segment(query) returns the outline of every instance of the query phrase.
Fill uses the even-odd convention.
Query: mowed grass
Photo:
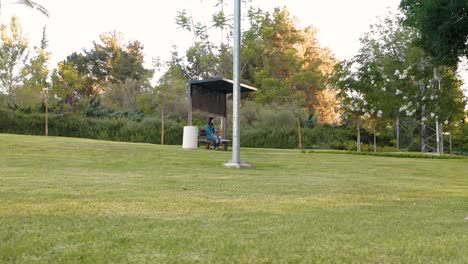
[[[468,181],[468,160],[442,160],[380,157],[322,153],[302,153],[297,150],[241,149],[242,158],[254,164],[255,169],[241,170],[223,168],[223,161],[231,159],[231,153],[201,150],[185,151],[179,146],[165,146],[146,144],[135,144],[66,138],[23,136],[0,134],[0,262],[6,263],[274,263],[468,263]]]

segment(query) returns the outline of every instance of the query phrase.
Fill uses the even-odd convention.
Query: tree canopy
[[[419,33],[418,42],[422,49],[432,57],[437,65],[442,65],[455,66],[462,56],[468,56],[468,1],[464,0],[402,0],[400,4],[400,8],[405,16],[404,21],[405,24],[416,29]]]

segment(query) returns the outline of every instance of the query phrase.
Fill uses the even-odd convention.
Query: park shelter
[[[212,78],[214,79],[196,80],[189,81],[189,89],[188,93],[189,97],[188,116],[188,125],[192,127],[192,111],[197,110],[222,117],[222,123],[223,137],[226,138],[227,102],[228,95],[233,93],[233,81],[228,79],[220,78]],[[248,93],[257,91],[256,88],[244,84],[240,84],[242,94],[244,95]]]

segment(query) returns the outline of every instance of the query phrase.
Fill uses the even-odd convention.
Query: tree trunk
[[[301,149],[303,148],[302,139],[302,133],[301,126],[300,117],[301,116],[297,115],[296,120],[297,125],[298,141],[298,148]]]
[[[359,117],[357,120],[357,142],[356,140],[357,148],[357,152],[361,152],[361,141],[360,132],[360,128]]]
[[[374,149],[374,153],[378,152],[377,151],[376,142],[376,123],[378,122],[373,122],[373,137]]]
[[[162,107],[161,112],[161,145],[164,145],[165,130],[164,121],[164,111]]]
[[[400,150],[400,125],[399,116],[397,116],[396,125],[396,132],[397,148],[398,153]]]

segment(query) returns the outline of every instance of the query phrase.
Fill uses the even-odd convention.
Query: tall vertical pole
[[[235,0],[234,17],[234,38],[233,61],[233,117],[232,156],[232,160],[223,164],[227,167],[240,168],[244,168],[253,167],[250,163],[240,160],[240,119],[239,121],[240,113],[240,81],[241,77],[240,73],[241,45],[241,0]]]
[[[233,144],[232,159],[232,163],[240,163],[240,124],[239,120],[240,110],[240,68],[241,46],[241,0],[235,0],[234,15],[234,41],[233,64]]]

